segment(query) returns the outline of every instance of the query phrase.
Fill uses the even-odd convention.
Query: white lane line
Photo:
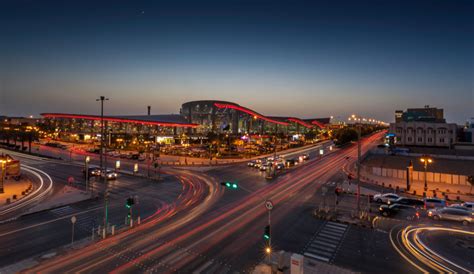
[[[87,213],[93,211],[97,210],[101,210],[104,208],[101,206],[94,208],[80,212],[75,213],[71,214],[58,218],[40,223],[39,223],[25,227],[15,230],[10,231],[2,234],[0,234],[0,238],[1,237],[9,235],[26,230],[44,225],[58,221],[69,218],[75,215],[75,216]]]
[[[325,225],[340,227],[346,228],[347,226],[346,224],[342,224],[333,222],[329,222]]]
[[[208,261],[204,264],[194,271],[193,270],[193,274],[200,274],[201,272],[212,264],[213,264],[213,260],[209,261]]]
[[[316,259],[321,261],[328,262],[329,262],[329,258],[324,257],[316,255],[317,254],[308,253],[310,252],[305,252],[304,255],[305,256]]]
[[[314,240],[310,246],[313,246],[315,244],[320,245],[324,245],[330,247],[336,248],[337,246],[336,244],[330,243],[323,241],[322,241],[318,239],[319,240]]]
[[[24,170],[29,172],[37,177],[40,181],[40,186],[32,193],[28,195],[33,198],[22,200],[24,199],[19,200],[12,206],[11,206],[0,212],[0,216],[11,212],[34,202],[43,196],[44,195],[40,195],[43,194],[49,191],[52,187],[52,179],[45,173],[41,171],[39,171],[47,175],[48,179],[50,180],[50,184],[49,186],[44,192],[37,195],[36,194],[41,191],[41,190],[44,186],[44,181],[42,177],[38,172],[34,171],[35,169],[28,166],[24,165]]]

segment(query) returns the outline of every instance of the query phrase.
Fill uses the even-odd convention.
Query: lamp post
[[[351,121],[351,117],[354,122],[357,128],[357,209],[360,210],[360,174],[361,154],[361,124],[360,122],[362,119],[353,114],[348,120]]]
[[[423,156],[420,160],[424,165],[424,190],[425,192],[428,191],[427,180],[427,168],[429,163],[430,165],[433,161],[432,159],[427,156]]]
[[[4,183],[6,171],[6,160],[2,160],[4,159],[0,160],[1,166],[1,170],[0,187],[0,193],[4,193]]]
[[[106,177],[106,170],[104,170],[104,165],[103,161],[104,155],[105,135],[104,124],[104,101],[108,101],[109,99],[104,96],[100,96],[96,101],[100,101],[101,107],[101,132],[100,153],[100,168],[101,172],[100,174],[105,185],[104,202],[104,229],[107,229],[108,217],[108,191]]]
[[[86,191],[90,190],[89,189],[89,168],[90,156],[86,156],[85,159],[85,171],[86,187]]]

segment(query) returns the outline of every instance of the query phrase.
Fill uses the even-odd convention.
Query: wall
[[[467,180],[467,176],[454,174],[442,173],[427,172],[427,179],[428,183],[432,182],[439,183],[443,183],[457,185],[465,185],[470,186]],[[367,172],[371,173],[378,176],[389,177],[401,179],[406,179],[406,170],[402,170],[386,168],[374,167],[365,167]],[[418,181],[424,181],[424,171],[413,171],[413,180]]]

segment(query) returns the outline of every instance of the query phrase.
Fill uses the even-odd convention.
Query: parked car
[[[473,218],[471,212],[464,210],[453,208],[447,207],[442,208],[432,209],[428,211],[428,217],[430,217],[434,219],[435,220],[446,220],[451,221],[462,222],[464,226],[465,225],[469,225],[473,222]]]
[[[381,194],[376,194],[373,196],[373,200],[376,202],[381,203],[388,203],[389,201],[392,202],[400,198],[397,194],[391,193],[384,193],[386,194],[379,193]]]
[[[454,205],[450,205],[449,208],[459,209],[462,210],[470,212],[472,216],[473,215],[474,217],[474,212],[473,210],[468,208],[469,207],[462,206],[462,204],[452,204]]]
[[[310,157],[309,154],[306,153],[302,155],[303,160],[309,160]]]
[[[397,215],[403,218],[408,220],[412,220],[416,218],[419,218],[420,215],[418,209],[414,206],[407,205],[401,204],[394,204],[390,205],[381,205],[379,208],[379,213],[384,216],[387,217],[391,217]]]
[[[416,199],[403,197],[401,197],[393,201],[389,201],[386,203],[391,204],[400,204],[412,206],[419,207],[424,207],[424,201]]]
[[[256,162],[257,161],[253,160],[247,163],[248,168],[249,167],[254,167],[256,163]]]
[[[446,202],[444,199],[434,198],[425,198],[424,200],[426,209],[442,207],[446,207]]]

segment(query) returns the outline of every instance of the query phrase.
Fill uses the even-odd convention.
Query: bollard
[[[141,223],[141,217],[139,216],[137,220],[137,224],[140,225]]]
[[[128,219],[128,217],[125,217],[125,223],[124,221],[125,225],[127,225]]]
[[[95,235],[94,227],[92,227],[92,234],[91,239],[93,242],[94,239],[94,235],[95,237],[94,233]]]
[[[130,226],[132,229],[133,225],[133,219],[130,219]]]
[[[13,200],[17,199],[17,195],[15,195],[17,194],[13,195],[13,198],[12,196]]]
[[[97,231],[97,235],[101,236],[100,235],[101,227],[99,224]]]
[[[111,234],[114,235],[115,235],[115,226],[114,224],[111,228]]]
[[[104,227],[102,235],[103,239],[107,238],[106,237],[106,230]]]

